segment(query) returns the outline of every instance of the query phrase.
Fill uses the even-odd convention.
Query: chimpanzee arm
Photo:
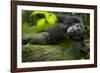
[[[46,32],[37,33],[35,37],[28,38],[24,39],[23,37],[23,44],[29,43],[32,44],[57,44],[62,42],[65,38],[64,34],[65,35],[64,29],[66,29],[66,25],[65,27],[62,23],[58,23],[57,25],[45,31]]]
[[[35,34],[33,37],[25,37],[25,34],[24,37],[22,39],[22,44],[25,45],[29,43],[32,44],[47,44],[48,43],[47,40],[49,35],[50,34],[46,32],[43,32]]]

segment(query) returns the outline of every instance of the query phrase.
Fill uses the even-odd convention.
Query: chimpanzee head
[[[69,38],[70,38],[78,41],[83,40],[83,34],[84,32],[83,23],[81,19],[82,18],[80,18],[76,16],[59,16],[59,19],[61,23],[62,23],[64,24],[60,27],[62,27],[64,32],[65,32],[65,35],[66,33]],[[62,18],[61,19],[61,17],[62,17]]]
[[[75,40],[83,40],[83,28],[81,24],[79,23],[75,23],[75,24],[69,27],[66,32],[70,38],[74,39]]]
[[[82,42],[83,38],[83,32],[84,34],[83,24],[81,18],[75,16],[71,16],[68,18],[68,22],[67,20],[64,20],[65,25],[67,22],[68,28],[66,30],[67,35],[71,38],[75,40],[80,41],[81,40]]]

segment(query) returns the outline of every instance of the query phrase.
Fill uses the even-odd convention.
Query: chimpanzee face
[[[66,32],[67,32],[68,36],[72,38],[72,39],[79,40],[83,37],[83,25],[82,27],[81,23],[75,23],[69,27]]]

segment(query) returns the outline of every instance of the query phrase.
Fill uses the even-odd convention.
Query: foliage
[[[56,24],[57,18],[53,13],[51,13],[43,11],[35,11],[31,12],[31,13],[28,18],[31,19],[29,21],[25,22],[24,21],[26,20],[23,19],[23,32],[28,32],[25,30],[30,29],[29,31],[32,32],[38,32],[45,31],[47,29],[52,27]],[[29,26],[29,25],[33,25],[34,26]],[[25,17],[27,17],[26,15]],[[28,25],[27,26],[27,24],[28,24]],[[26,27],[28,28],[25,28]]]

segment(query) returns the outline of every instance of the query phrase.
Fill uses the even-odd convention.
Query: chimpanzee
[[[57,15],[58,21],[58,22],[55,26],[51,28],[46,30],[43,32],[37,34],[39,37],[30,38],[26,39],[27,38],[24,39],[23,37],[22,42],[24,44],[28,44],[26,43],[35,44],[57,44],[63,42],[64,40],[68,41],[65,39],[71,39],[77,41],[81,41],[85,38],[83,36],[84,32],[83,23],[81,19],[82,18],[80,18],[77,16],[71,16],[61,15]]]

